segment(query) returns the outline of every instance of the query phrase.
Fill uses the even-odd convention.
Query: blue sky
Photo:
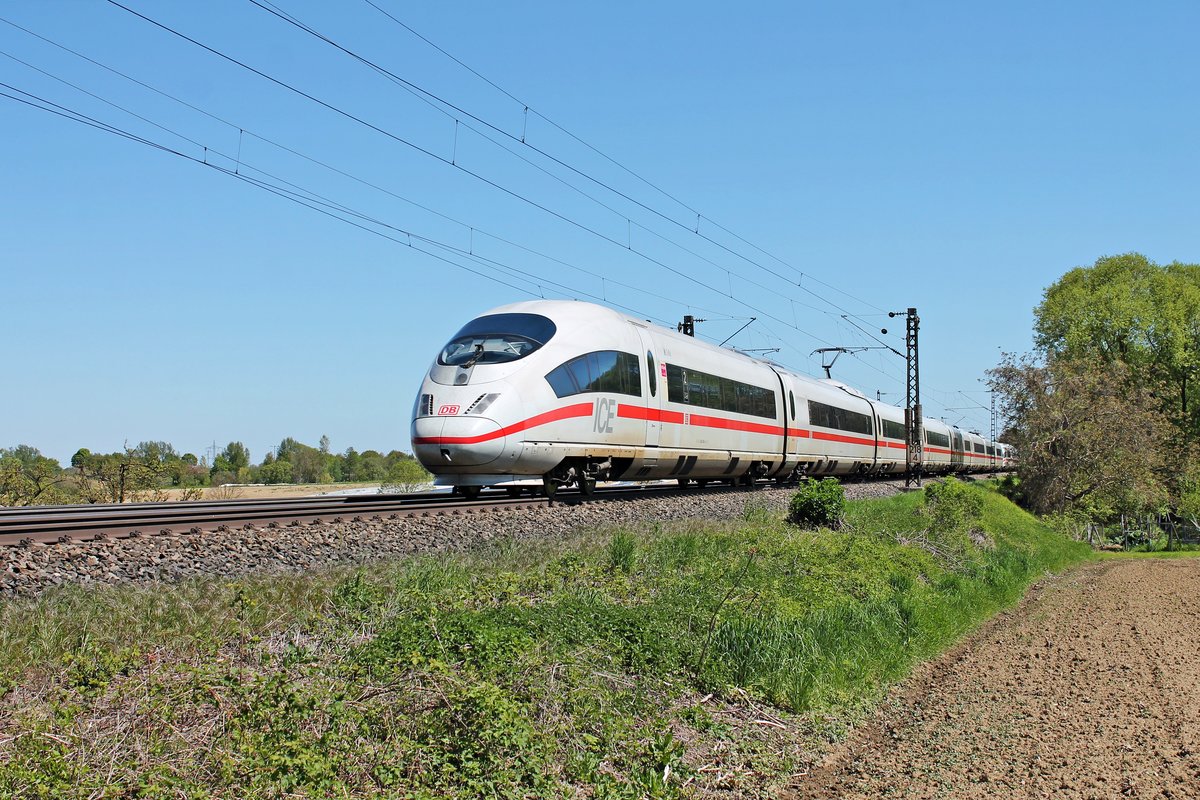
[[[927,414],[987,431],[981,378],[1002,352],[1029,350],[1032,312],[1044,288],[1067,270],[1105,255],[1138,250],[1159,263],[1200,260],[1200,161],[1195,154],[1200,74],[1193,57],[1200,7],[1194,3],[758,3],[605,3],[420,4],[278,0],[274,7],[407,82],[408,88],[246,0],[194,4],[128,0],[126,6],[341,110],[333,111],[197,47],[105,1],[0,3],[0,82],[177,151],[176,156],[1,97],[0,300],[6,379],[0,397],[0,447],[28,443],[65,462],[79,446],[105,452],[153,438],[202,456],[213,442],[243,441],[256,460],[287,435],[313,444],[325,433],[335,448],[409,449],[408,416],[423,373],[441,345],[467,319],[496,305],[534,296],[600,298],[658,321],[704,316],[698,333],[719,343],[752,316],[760,318],[730,343],[746,348],[781,348],[772,358],[812,375],[821,373],[817,347],[876,345],[862,329],[903,350],[903,324],[880,313],[916,305],[921,315],[922,390]],[[838,359],[834,377],[902,402],[904,361],[874,349]],[[205,163],[316,194],[376,233],[309,210]],[[408,247],[409,232],[462,252],[439,251],[480,276]],[[66,47],[192,105],[192,109],[54,46]],[[472,68],[503,93],[383,14],[381,9]],[[416,85],[460,110],[414,96]]]

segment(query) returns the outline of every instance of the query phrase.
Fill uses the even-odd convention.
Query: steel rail
[[[167,534],[184,534],[252,527],[288,527],[306,523],[382,521],[404,517],[452,515],[585,502],[612,500],[666,493],[679,494],[679,488],[650,485],[635,487],[599,487],[592,496],[566,490],[551,498],[543,496],[510,496],[504,491],[490,491],[473,500],[432,493],[413,495],[362,495],[253,500],[65,506],[0,509],[0,546],[43,544]],[[694,491],[722,491],[695,487]]]

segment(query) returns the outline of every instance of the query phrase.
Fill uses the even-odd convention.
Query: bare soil
[[[1015,610],[996,618],[960,647],[925,665],[797,787],[796,800],[826,798],[1200,798],[1200,558],[1095,561],[1038,586]]]
[[[376,488],[380,486],[379,482],[359,483],[247,485],[220,487],[203,487],[201,500],[248,499],[278,499],[313,496],[346,489]],[[164,489],[165,500],[176,501],[182,498],[184,490],[178,489]]]

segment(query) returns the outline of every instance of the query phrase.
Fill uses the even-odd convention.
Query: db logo
[[[438,410],[438,415],[457,415],[459,412],[460,406],[456,405],[442,405]]]

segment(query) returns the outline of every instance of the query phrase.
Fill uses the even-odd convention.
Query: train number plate
[[[442,416],[447,415],[457,415],[460,409],[460,405],[441,405],[438,410],[438,415]]]

